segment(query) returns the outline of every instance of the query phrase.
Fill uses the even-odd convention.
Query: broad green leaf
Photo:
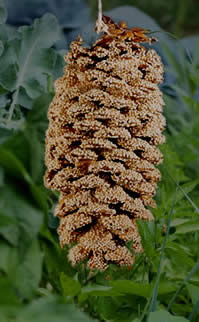
[[[48,195],[46,191],[45,191],[43,186],[40,187],[33,183],[32,182],[29,186],[32,196],[35,201],[38,208],[40,209],[47,215],[49,211],[48,199]]]
[[[40,279],[41,279],[42,269],[42,262],[43,256],[39,247],[39,242],[35,239],[30,246],[23,255],[22,259],[16,268],[16,271],[13,280],[13,286],[18,290],[18,294],[19,294],[21,298],[30,298],[36,291],[39,285]]]
[[[169,312],[163,310],[159,310],[159,311],[152,312],[150,313],[148,322],[188,322],[188,320],[182,317],[176,316],[171,315]]]
[[[2,166],[10,175],[14,175],[12,176],[18,178],[23,178],[27,183],[31,183],[33,181],[24,167],[22,163],[12,152],[8,150],[3,147],[1,147],[0,150],[0,166]]]
[[[26,136],[23,131],[19,131],[8,139],[0,148],[0,164],[9,176],[15,178],[24,180],[28,185],[31,193],[38,207],[47,213],[49,208],[47,199],[49,199],[46,192],[43,187],[44,161],[44,152],[42,147],[37,159],[37,153],[34,154],[33,149],[31,152],[31,147],[32,146],[28,145],[30,132],[28,132],[28,125],[24,131],[27,131]],[[40,185],[42,183],[42,188],[36,185],[32,180],[36,181],[36,178]],[[37,150],[38,144],[41,144],[38,138],[35,149]],[[31,177],[27,170],[27,169],[30,169]],[[34,168],[31,172],[31,165]],[[26,169],[24,166],[25,163]],[[35,173],[35,176],[32,175]],[[31,125],[34,126],[34,124]]]
[[[1,240],[0,245],[0,252],[1,256],[0,257],[0,271],[4,272],[7,276],[12,276],[15,274],[15,270],[18,264],[19,257],[18,250],[19,250],[16,246],[14,247],[9,244],[5,241]]]
[[[187,275],[175,293],[171,299],[168,306],[168,310],[170,310],[174,303],[177,298],[181,292],[182,290],[185,286],[192,278],[194,275],[199,269],[199,259],[192,268],[190,272]]]
[[[117,289],[111,286],[105,286],[101,285],[91,284],[91,285],[83,287],[82,289],[82,293],[81,295],[101,296],[121,296],[122,294],[123,293],[118,290],[120,289]]]
[[[3,209],[0,208],[0,235],[4,236],[4,238],[8,241],[14,246],[16,246],[18,244],[19,234],[19,230],[17,221],[17,217],[10,217],[6,215],[4,215]]]
[[[60,54],[56,53],[54,49],[51,48],[60,37],[60,29],[56,19],[52,14],[46,14],[41,18],[36,20],[32,26],[23,26],[18,29],[18,37],[15,39],[7,42],[2,55],[0,58],[0,84],[8,90],[13,92],[12,96],[12,100],[10,105],[6,122],[6,126],[11,128],[12,124],[11,121],[15,112],[16,107],[21,104],[24,107],[29,109],[33,106],[31,101],[45,92],[48,93],[48,76],[53,74],[58,61],[58,55],[60,58]],[[61,64],[61,60],[59,60],[59,64]]]
[[[174,270],[175,267],[178,271],[178,267],[184,266],[182,267],[185,268],[181,272],[182,279],[185,278],[186,274],[186,272],[190,270],[194,264],[194,260],[192,258],[192,252],[190,248],[182,244],[179,244],[179,242],[173,242],[169,241],[166,247],[166,249],[165,251],[167,255],[170,259],[170,265],[171,263]],[[173,270],[170,273],[172,279],[173,274],[174,274]]]
[[[0,145],[6,141],[11,134],[12,136],[12,131],[2,128],[0,128]]]
[[[0,108],[3,109],[7,104],[8,103],[8,99],[6,95],[0,95]]]
[[[41,211],[32,206],[32,204],[27,202],[23,195],[13,187],[9,185],[4,185],[6,186],[0,187],[0,196],[1,194],[0,203],[0,212],[3,223],[2,228],[0,225],[0,234],[4,236],[8,241],[17,246],[21,238],[23,237],[24,243],[28,243],[35,238],[39,231],[43,222],[43,215]],[[6,219],[7,217],[7,225],[6,223]]]
[[[111,281],[110,284],[113,288],[113,291],[117,291],[119,293],[127,294],[131,294],[147,298],[150,297],[153,290],[153,285],[148,284],[138,283],[128,280],[120,280],[116,281]],[[176,290],[175,289],[169,282],[161,281],[159,284],[158,295],[168,294],[172,292]]]
[[[176,233],[179,234],[184,234],[192,232],[199,231],[199,221],[194,221],[190,222],[189,220],[189,222],[179,225],[176,229]]]
[[[57,241],[57,235],[53,234],[47,229],[47,225],[43,227],[41,232],[43,241],[42,244],[42,248],[44,252],[44,264],[45,270],[47,273],[48,279],[55,289],[60,289],[60,272],[64,272],[66,275],[70,276],[74,276],[75,272],[75,271],[72,266],[71,266],[67,260],[66,251],[61,250],[60,247],[59,243]]]
[[[9,93],[8,92],[7,89],[6,89],[0,85],[0,95],[4,95]]]
[[[188,222],[190,219],[188,218],[176,218],[174,219],[173,219],[171,223],[171,227],[176,227],[183,224]]]
[[[48,108],[53,97],[53,94],[46,94],[44,93],[33,102],[33,106],[32,110],[28,113],[27,120],[27,127],[32,126],[37,129],[38,132],[43,136],[48,124],[47,115]]]
[[[60,280],[64,295],[67,296],[75,296],[79,294],[81,290],[81,285],[78,281],[73,279],[73,278],[63,273],[61,273],[60,278]]]
[[[185,197],[185,194],[189,194],[199,183],[199,179],[195,180],[189,182],[182,185],[180,185],[182,189],[183,190],[179,189],[178,190],[176,200],[178,202],[183,198]]]
[[[161,45],[164,50],[164,54],[166,55],[166,59],[167,59],[170,66],[169,71],[177,75],[181,83],[182,81],[186,82],[186,77],[184,69],[182,67],[182,62],[179,58],[179,54],[176,55],[169,47],[165,42],[161,42]]]
[[[195,305],[199,299],[199,287],[191,284],[189,282],[186,287],[189,293],[193,304]]]
[[[52,95],[44,94],[34,101],[32,111],[29,112],[26,122],[25,122],[23,131],[18,131],[7,140],[4,143],[0,149],[0,164],[10,173],[14,176],[24,178],[29,184],[36,183],[43,185],[44,165],[44,146],[45,132],[48,124],[47,119],[47,110],[51,100],[52,100]]]
[[[155,247],[153,239],[153,235],[151,231],[150,230],[150,223],[148,222],[146,222],[139,220],[137,222],[139,230],[140,236],[141,234],[143,248],[145,249],[145,252],[149,258],[151,258],[155,256]]]
[[[38,241],[35,238],[32,243],[28,243],[28,247],[22,244],[26,242],[25,238],[18,243],[18,247],[11,246],[7,243],[2,241],[0,244],[0,250],[1,254],[0,261],[0,271],[4,272],[5,275],[15,291],[16,290],[18,297],[24,299],[31,298],[38,288],[41,277],[42,269],[42,263],[43,255],[39,247]]]
[[[0,276],[0,290],[1,288],[0,297],[0,307],[3,306],[8,306],[8,307],[12,305],[18,305],[20,304],[19,300],[17,296],[16,290],[14,288],[12,284],[7,278]]]
[[[6,89],[10,91],[12,91],[16,88],[17,78],[17,72],[16,53],[15,49],[16,43],[15,39],[14,41],[10,41],[10,43],[4,43],[4,50],[1,56],[0,57],[0,85],[4,87]]]
[[[179,182],[187,180],[187,177],[185,177],[183,169],[183,164],[182,160],[180,160],[179,156],[176,151],[174,151],[170,142],[171,140],[172,142],[172,137],[167,137],[167,143],[164,144],[160,146],[160,149],[164,156],[163,171],[162,170],[164,176],[168,177],[168,175],[169,175],[174,178],[177,182]],[[170,203],[172,203],[172,195],[171,198],[168,208],[170,207]],[[167,202],[167,201],[168,200],[164,201]],[[165,170],[166,168],[166,172]]]
[[[28,95],[26,91],[23,87],[20,87],[18,95],[18,103],[20,106],[29,110],[31,110],[33,105],[34,100],[29,96]]]
[[[97,302],[95,298],[90,298],[89,296],[89,303],[92,299],[93,304],[98,304],[93,308],[95,308],[100,317],[100,321],[122,322],[132,322],[132,319],[136,317],[137,315],[137,311],[136,314],[133,308],[133,307],[137,307],[138,303],[141,303],[140,298],[139,299],[135,297],[130,296],[120,297],[121,296],[115,297],[111,296],[109,297],[105,297],[101,296],[103,297],[97,297]],[[132,308],[132,304],[133,302],[133,306]]]
[[[126,280],[118,280],[116,281],[111,281],[110,284],[113,288],[115,290],[121,293],[138,295],[139,296],[147,298],[151,295],[151,290],[152,292],[151,286],[148,284],[137,283],[132,281]]]
[[[16,322],[36,322],[34,321],[41,322],[53,322],[57,321],[62,322],[87,322],[92,321],[92,319],[72,304],[67,304],[62,302],[58,297],[49,296],[35,300],[25,307],[20,313],[18,317],[17,315]]]
[[[14,165],[14,163],[13,164],[11,163],[16,161],[12,160],[14,158],[19,160],[15,162],[20,162],[21,166],[26,169],[26,172],[29,172],[30,152],[30,150],[28,142],[22,130],[18,130],[18,131],[13,132],[13,134],[9,136],[7,140],[0,146],[0,165],[1,165],[6,169],[8,169],[8,171],[12,171],[12,175],[15,176],[14,171],[12,168],[15,169],[16,167],[16,176],[20,173],[20,169],[18,172],[18,166]],[[10,156],[3,156],[3,153],[7,153],[8,154],[9,151]],[[2,157],[1,155],[1,151],[6,151],[2,153]],[[24,172],[22,171],[21,175]]]
[[[34,101],[33,108],[29,113],[27,119],[24,134],[29,144],[30,154],[30,170],[31,176],[35,182],[42,183],[43,185],[44,165],[44,144],[45,132],[47,128],[48,123],[47,118],[47,110],[50,103],[52,99],[52,94],[44,94]]]
[[[172,282],[162,281],[159,283],[158,294],[158,295],[162,295],[167,294],[174,292],[176,288],[175,287],[173,284],[170,283]]]
[[[24,26],[19,29],[20,37],[20,41],[18,45],[17,60],[18,67],[17,80],[16,85],[17,93],[12,104],[16,104],[18,97],[18,91],[20,86],[24,87],[28,95],[32,98],[34,98],[41,94],[45,88],[46,84],[46,77],[43,73],[51,73],[54,65],[56,61],[56,55],[53,50],[49,49],[59,38],[60,34],[60,30],[56,19],[53,15],[49,14],[45,14],[42,18],[36,20],[32,26]]]
[[[15,39],[19,38],[19,35],[15,26],[10,25],[6,24],[1,24],[0,33],[0,38],[4,43],[5,45],[5,41],[7,44],[7,41],[11,41]]]
[[[5,4],[3,0],[0,0],[0,25],[5,23],[7,19],[7,10],[5,6]]]

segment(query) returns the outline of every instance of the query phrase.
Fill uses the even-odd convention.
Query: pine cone
[[[134,261],[134,252],[139,253],[143,251],[140,237],[136,223],[137,219],[146,220],[152,220],[153,216],[147,206],[156,207],[153,199],[160,176],[160,171],[154,166],[162,162],[162,155],[156,146],[164,142],[164,137],[161,133],[165,126],[165,120],[162,114],[163,100],[158,85],[162,80],[163,68],[160,58],[154,50],[145,48],[140,42],[150,42],[154,39],[147,38],[143,30],[138,28],[128,29],[125,23],[115,24],[109,17],[103,17],[109,30],[90,48],[83,47],[81,38],[71,44],[71,49],[65,58],[67,63],[63,76],[55,82],[56,94],[49,108],[48,116],[50,121],[46,136],[46,161],[47,171],[45,177],[45,183],[47,187],[61,192],[60,199],[54,214],[60,218],[60,224],[58,230],[61,247],[75,243],[70,249],[68,256],[73,265],[87,258],[89,268],[103,270],[107,268],[110,262],[122,265],[131,266]],[[125,245],[127,241],[132,241],[132,252]]]

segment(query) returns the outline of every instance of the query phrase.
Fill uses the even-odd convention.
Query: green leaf
[[[81,290],[81,284],[76,280],[75,280],[71,277],[63,273],[61,273],[60,276],[60,280],[63,291],[65,296],[75,296],[79,294]]]
[[[1,240],[0,247],[0,254],[1,252],[0,261],[0,270],[5,273],[9,276],[13,276],[15,273],[15,268],[17,267],[18,263],[18,248],[16,247],[11,246],[5,241]]]
[[[19,28],[19,32],[21,37],[19,45],[18,53],[17,58],[17,62],[19,69],[17,75],[16,89],[20,89],[20,86],[24,87],[28,95],[32,98],[34,98],[41,94],[46,85],[46,78],[45,73],[51,73],[54,65],[56,61],[56,55],[52,49],[48,49],[58,40],[60,35],[60,30],[56,18],[50,14],[46,14],[40,19],[36,19],[32,26],[26,26]],[[18,93],[15,98],[13,104],[17,104]]]
[[[20,193],[10,186],[6,185],[0,189],[1,198],[0,203],[0,235],[4,237],[12,246],[12,247],[2,241],[0,244],[1,257],[0,262],[0,270],[5,272],[9,280],[17,291],[18,295],[22,298],[30,298],[38,288],[41,277],[43,255],[40,250],[36,237],[39,232],[43,220],[43,216],[41,212],[32,207],[32,205],[28,203]]]
[[[43,183],[44,167],[44,144],[45,132],[47,128],[48,123],[47,118],[47,110],[50,103],[52,99],[52,95],[44,94],[34,101],[33,107],[31,111],[29,112],[26,123],[26,127],[24,133],[25,136],[29,144],[30,154],[30,172],[34,182]]]
[[[199,231],[199,221],[192,221],[190,222],[189,220],[189,222],[179,225],[176,229],[176,233],[179,234],[184,234],[192,232]]]
[[[137,220],[137,222],[139,230],[140,236],[141,234],[143,248],[145,249],[145,252],[149,258],[153,258],[155,255],[155,247],[153,239],[153,235],[151,231],[150,232],[150,227],[151,223],[142,221],[141,220]]]
[[[29,203],[25,199],[23,195],[18,192],[15,188],[9,185],[10,186],[6,185],[0,188],[0,196],[1,194],[0,203],[0,212],[2,220],[1,222],[2,224],[0,227],[0,234],[4,236],[4,238],[14,245],[17,246],[22,237],[25,243],[29,242],[34,239],[40,230],[41,226],[43,222],[43,214]]]
[[[101,296],[121,296],[122,294],[122,292],[121,292],[115,288],[115,290],[112,286],[108,286],[98,285],[93,283],[93,284],[86,286],[82,288],[82,292],[80,296],[82,295]]]
[[[37,129],[37,131],[41,132],[43,137],[43,135],[48,125],[47,114],[48,108],[52,100],[53,96],[53,94],[47,94],[43,93],[41,96],[34,101],[32,110],[28,113],[27,120],[27,127],[32,126]]]
[[[179,55],[175,55],[175,53],[169,47],[165,42],[161,42],[161,45],[164,50],[164,53],[167,59],[170,66],[169,71],[177,75],[180,81],[180,82],[185,83],[187,82],[186,76],[184,68],[182,68],[182,62],[179,58]]]
[[[13,287],[9,280],[4,277],[0,276],[0,290],[1,288],[0,297],[0,307],[2,306],[19,305],[19,303],[20,303],[18,298],[16,292]]]
[[[7,105],[8,101],[8,100],[7,96],[3,95],[0,95],[0,108],[2,109]]]
[[[188,322],[188,320],[182,317],[177,316],[173,316],[168,312],[163,310],[159,310],[159,311],[152,312],[150,313],[148,322]]]
[[[10,172],[14,176],[19,176],[25,179],[29,183],[33,181],[36,183],[43,185],[44,165],[44,146],[45,132],[47,128],[48,123],[47,118],[47,110],[53,96],[52,94],[42,94],[38,99],[34,100],[33,105],[33,109],[29,113],[26,121],[24,125],[23,130],[18,131],[13,135],[4,143],[0,149],[0,164]],[[27,171],[23,168],[25,167]]]
[[[171,282],[166,281],[162,281],[159,283],[158,294],[158,295],[162,295],[167,294],[174,292],[176,288],[175,287],[172,283],[171,285]]]
[[[22,163],[13,153],[2,146],[0,149],[0,166],[1,166],[11,175],[13,175],[13,177],[20,178],[24,179],[27,183],[31,183],[33,181],[24,167]]]
[[[0,145],[6,141],[11,134],[12,136],[12,131],[2,128],[0,128]]]
[[[171,223],[171,227],[176,227],[183,224],[188,222],[190,219],[188,218],[176,218],[174,219],[173,219]]]
[[[42,265],[43,255],[40,250],[38,241],[34,240],[30,246],[23,255],[23,257],[19,264],[16,268],[16,271],[13,280],[13,286],[18,290],[18,294],[19,294],[21,298],[30,298],[38,288],[41,277],[42,271]]]
[[[181,284],[171,299],[168,305],[168,310],[172,309],[171,308],[178,296],[181,292],[185,285],[191,280],[193,276],[199,269],[199,260],[198,260],[193,267]]]
[[[165,236],[162,243],[160,256],[159,258],[159,262],[157,274],[154,285],[151,297],[151,300],[148,312],[151,312],[156,310],[157,304],[158,293],[160,281],[160,276],[161,278],[163,264],[165,248],[169,237],[169,234],[170,226],[174,210],[176,203],[176,201],[177,187],[174,195],[173,202],[173,203],[169,213],[169,218],[167,224]]]
[[[132,281],[126,280],[119,280],[115,281],[111,281],[110,284],[112,286],[114,290],[118,291],[120,293],[131,294],[136,295],[147,298],[151,295],[151,287],[149,284],[137,283]]]
[[[112,287],[114,292],[115,291],[119,293],[116,295],[129,294],[130,294],[148,298],[150,297],[153,290],[153,285],[141,283],[137,283],[129,280],[118,280],[116,281],[111,281],[110,284]],[[161,281],[159,284],[158,294],[161,295],[167,294],[172,292],[176,290],[175,289],[169,282]]]
[[[0,152],[1,150],[1,149],[5,149],[6,151],[10,151],[12,155],[14,155],[20,162],[27,171],[29,170],[30,154],[29,149],[29,145],[27,140],[22,130],[17,130],[19,131],[13,131],[13,135],[10,135],[6,141],[0,146]],[[7,168],[7,163],[4,161],[2,164],[3,167]],[[1,156],[0,158],[0,163],[1,161]]]
[[[27,183],[29,187],[31,193],[38,207],[44,211],[47,215],[49,208],[47,198],[48,200],[48,196],[46,192],[43,187],[44,161],[44,144],[42,147],[39,155],[32,150],[30,152],[30,145],[28,145],[28,141],[32,139],[28,136],[31,134],[28,130],[31,125],[27,123],[27,126],[23,132],[19,131],[9,138],[0,148],[0,164],[7,173],[14,178],[21,179]],[[42,184],[42,188],[36,185],[33,180],[37,181]],[[37,144],[41,144],[38,137],[35,148],[37,152]],[[27,170],[30,166],[31,177]],[[40,101],[44,103],[43,99]],[[25,136],[24,132],[27,133]],[[32,123],[32,128],[34,125]],[[25,163],[26,169],[24,166]],[[38,126],[39,129],[39,123]]]
[[[160,149],[164,156],[163,171],[163,175],[166,175],[168,178],[168,174],[174,178],[177,182],[185,181],[187,179],[184,174],[183,167],[183,163],[180,159],[179,156],[176,151],[174,151],[170,142],[171,139],[172,141],[172,137],[167,137],[167,143],[160,146]],[[170,203],[168,207],[169,209],[172,202],[172,195],[171,197]],[[165,169],[164,168],[166,168],[166,172]],[[167,204],[167,199],[166,202]]]
[[[62,322],[86,322],[93,321],[88,316],[73,305],[64,303],[60,301],[59,297],[47,296],[49,297],[42,298],[35,300],[30,304],[25,307],[16,318],[16,322],[33,322],[37,321],[38,322],[53,322],[57,321]]]
[[[176,198],[176,202],[178,202],[184,198],[185,194],[188,194],[195,189],[195,187],[199,184],[199,180],[197,179],[198,180],[194,180],[189,182],[182,185],[180,185],[181,189],[178,189]]]
[[[18,102],[17,102],[20,106],[25,108],[29,110],[33,109],[32,108],[33,102],[34,102],[32,98],[28,96],[27,92],[26,91],[23,87],[20,87],[18,95]]]
[[[189,293],[193,304],[195,305],[199,299],[199,287],[191,284],[189,283],[186,287]]]
[[[19,236],[19,233],[17,225],[17,218],[15,217],[9,217],[6,215],[4,215],[2,208],[0,211],[0,234],[8,241],[14,246],[17,245]]]
[[[6,89],[10,91],[12,91],[16,88],[17,78],[17,71],[16,54],[15,49],[16,45],[16,41],[14,40],[15,41],[10,41],[10,43],[4,43],[4,50],[1,56],[0,57],[0,84]]]
[[[170,258],[170,262],[172,265],[172,267],[176,267],[176,268],[178,272],[178,267],[184,266],[183,267],[183,271],[181,271],[180,278],[180,279],[184,279],[186,275],[186,272],[190,270],[194,264],[195,263],[193,259],[192,258],[192,252],[191,248],[188,247],[183,244],[179,244],[179,242],[173,242],[169,241],[166,247],[166,255]],[[174,273],[172,269],[171,274],[171,279]]]
[[[4,44],[8,42],[6,41],[11,41],[15,39],[19,38],[19,36],[17,30],[15,26],[13,26],[6,24],[1,24],[0,33],[0,38],[4,43]]]
[[[44,186],[40,187],[33,183],[32,182],[29,186],[30,190],[31,193],[34,200],[35,200],[36,204],[38,207],[40,209],[47,215],[49,211],[48,196],[48,195],[44,189]]]
[[[7,127],[12,127],[11,121],[15,112],[15,108],[20,104],[26,108],[31,108],[31,101],[45,92],[48,93],[48,75],[52,75],[55,67],[57,64],[59,54],[55,52],[55,50],[51,48],[60,36],[60,29],[56,18],[50,14],[46,14],[41,18],[36,20],[32,26],[23,26],[18,29],[18,38],[7,42],[3,53],[0,59],[0,84],[7,89],[13,92],[11,104],[9,108],[6,124]],[[59,62],[61,64],[60,59]]]
[[[7,18],[7,9],[5,7],[4,1],[2,0],[0,0],[0,24],[4,24],[6,22]]]

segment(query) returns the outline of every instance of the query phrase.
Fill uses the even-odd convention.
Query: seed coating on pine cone
[[[147,49],[135,39],[123,33],[110,35],[105,34],[90,48],[83,48],[81,38],[71,44],[71,48],[66,57],[66,65],[63,76],[55,82],[56,94],[48,110],[49,126],[46,135],[46,168],[45,183],[47,187],[61,192],[59,201],[54,214],[61,219],[58,231],[61,247],[73,244],[69,251],[68,258],[74,265],[83,260],[88,258],[88,266],[93,269],[105,270],[110,263],[131,266],[134,261],[134,252],[139,253],[143,251],[137,225],[137,219],[146,220],[152,220],[153,216],[147,206],[155,207],[154,197],[160,176],[160,172],[155,166],[161,163],[162,155],[157,146],[164,142],[163,130],[165,126],[165,120],[162,114],[163,103],[162,94],[158,87],[163,77],[163,68],[160,58],[153,49]],[[128,249],[125,244],[132,240],[132,252]]]

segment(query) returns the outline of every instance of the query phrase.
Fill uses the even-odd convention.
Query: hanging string
[[[97,33],[104,32],[108,32],[108,28],[106,24],[103,22],[102,7],[102,0],[98,0],[98,18],[96,22],[96,31]]]

